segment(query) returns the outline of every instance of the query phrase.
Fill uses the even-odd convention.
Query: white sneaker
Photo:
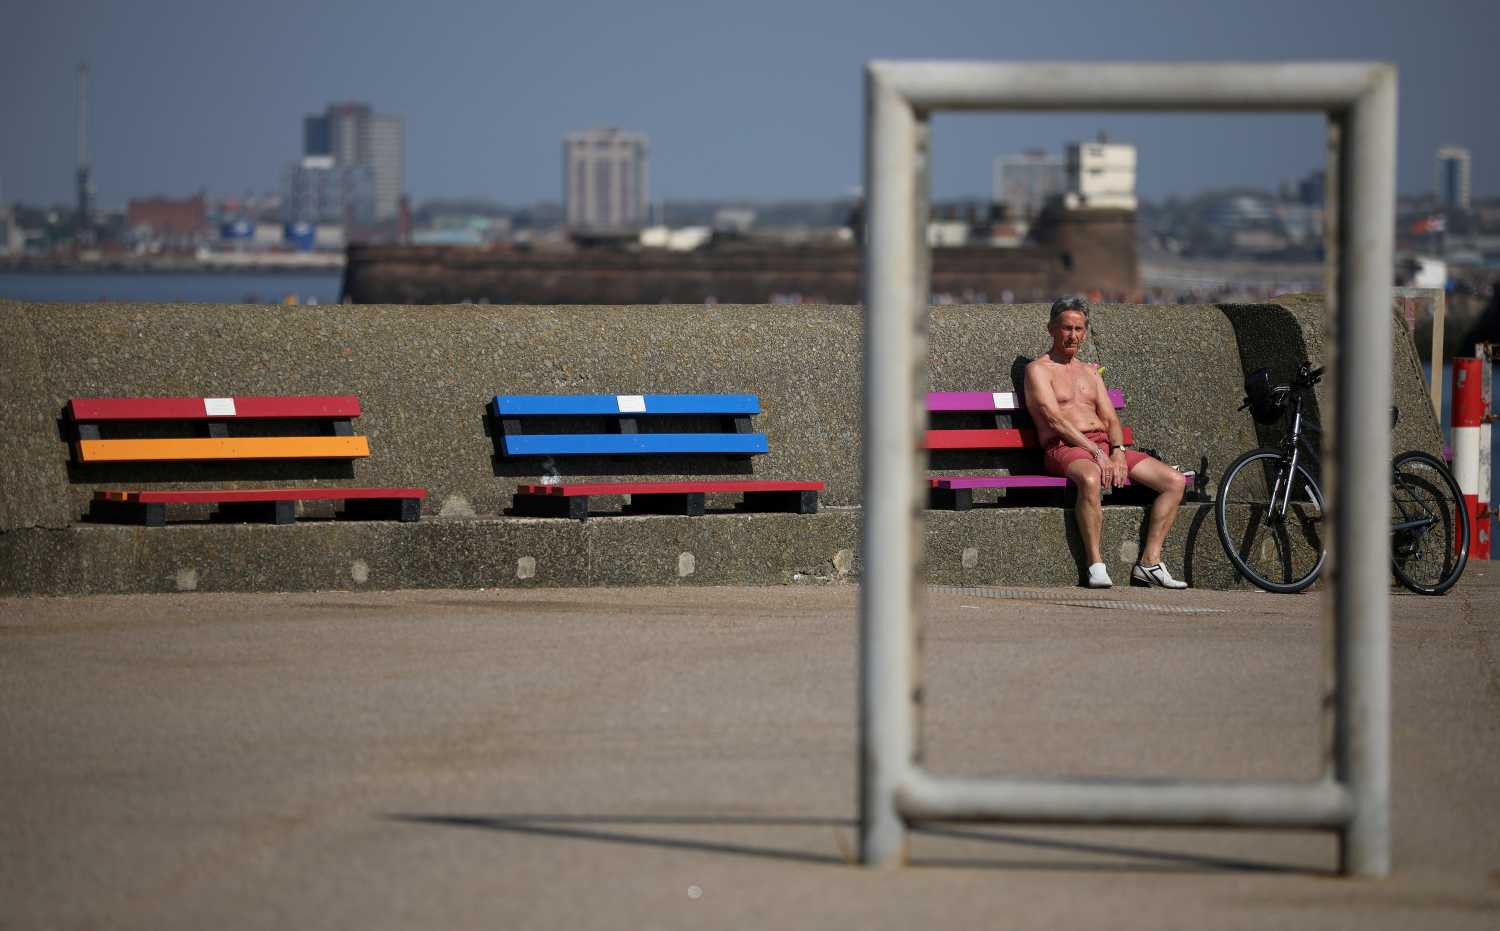
[[[1188,587],[1186,582],[1175,579],[1167,569],[1164,563],[1159,563],[1153,566],[1144,566],[1138,563],[1132,568],[1132,582],[1172,589],[1184,589]]]
[[[1112,587],[1112,581],[1109,576],[1105,562],[1092,563],[1088,568],[1087,587],[1100,589]]]

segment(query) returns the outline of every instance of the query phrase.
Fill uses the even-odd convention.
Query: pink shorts
[[[1070,464],[1080,460],[1092,460],[1093,455],[1090,451],[1069,445],[1059,437],[1043,451],[1043,466],[1048,473],[1064,477]],[[1093,431],[1085,434],[1086,438],[1107,454],[1109,450],[1109,437],[1107,432]],[[1137,463],[1151,458],[1144,453],[1127,448],[1123,450],[1126,460],[1127,474]]]

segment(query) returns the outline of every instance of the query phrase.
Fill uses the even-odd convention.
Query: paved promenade
[[[915,834],[910,869],[874,873],[848,864],[855,850],[856,587],[576,589],[260,595],[203,594],[0,600],[0,929],[635,928],[1500,928],[1500,572],[1477,565],[1447,598],[1394,597],[1394,875],[1380,882],[1337,879],[1333,837],[1314,833],[964,827]],[[1116,590],[933,589],[928,593],[926,747],[930,768],[950,775],[1052,774],[1304,779],[1319,771],[1320,595]]]

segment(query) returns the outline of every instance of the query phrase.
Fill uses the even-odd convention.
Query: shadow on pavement
[[[854,854],[834,855],[801,850],[632,833],[608,828],[655,827],[827,827],[857,830],[858,822],[851,818],[732,816],[527,815],[458,816],[401,813],[386,816],[390,820],[411,824],[486,830],[546,837],[612,843],[828,865],[855,865]],[[1162,873],[1243,872],[1320,876],[1336,874],[1333,870],[1177,852],[941,827],[914,826],[911,833],[1066,853],[1129,858],[1096,863],[1062,860],[913,857],[909,865],[920,868],[971,868],[1075,872]]]
[[[909,861],[912,867],[977,868],[1071,872],[1165,873],[1245,872],[1316,876],[1336,876],[1337,870],[1261,862],[1249,860],[1096,843],[1060,840],[1020,835],[941,827],[919,826],[911,828],[912,833],[1070,853],[1129,858],[1143,862],[1098,862],[966,858],[962,859],[915,857]]]
[[[763,827],[858,827],[854,819],[802,817],[679,816],[533,815],[464,816],[397,814],[388,817],[401,822],[497,831],[550,837],[604,842],[822,864],[843,864],[850,862],[844,857],[805,851],[761,847],[712,841],[631,834],[600,829],[609,826],[726,826],[743,825]]]

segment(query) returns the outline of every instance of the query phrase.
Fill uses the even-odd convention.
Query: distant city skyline
[[[62,0],[49,4],[13,4],[0,37],[0,200],[67,205],[75,200],[77,141],[74,75],[80,61],[91,67],[89,146],[96,204],[117,209],[133,197],[183,197],[204,189],[215,199],[276,191],[283,165],[303,149],[304,117],[333,100],[363,100],[404,118],[405,191],[415,200],[472,197],[513,205],[563,200],[557,141],[580,126],[627,125],[651,137],[652,200],[796,200],[848,196],[862,181],[862,65],[873,58],[1016,60],[1387,60],[1400,68],[1399,192],[1433,191],[1436,150],[1457,145],[1469,151],[1471,198],[1500,194],[1500,126],[1488,112],[1500,65],[1491,47],[1500,8],[1482,0],[1449,0],[1416,8],[1398,0],[1208,4],[1175,0],[1026,5],[960,0],[917,6],[891,0],[606,3],[583,0],[561,7],[494,6],[445,1],[306,6],[281,0],[249,5],[220,2]],[[934,119],[933,193],[939,200],[990,194],[995,158],[1039,147],[1060,158],[1067,143],[1092,140],[1100,130],[1138,149],[1137,192],[1148,199],[1236,185],[1273,189],[1322,167],[1324,140],[1319,117],[1261,115],[944,115]]]

